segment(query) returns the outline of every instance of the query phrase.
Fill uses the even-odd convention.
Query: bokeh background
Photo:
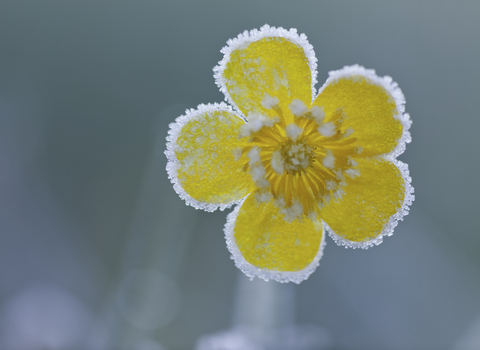
[[[334,349],[480,349],[480,137],[480,1],[272,1],[185,1],[149,0],[121,1],[45,1],[1,0],[0,5],[0,349],[116,349],[171,350],[193,349],[197,337],[231,327],[239,277],[222,238],[226,212],[205,213],[186,206],[175,194],[165,172],[165,141],[168,125],[187,108],[224,100],[214,83],[212,69],[222,57],[219,51],[230,37],[266,23],[305,32],[318,57],[318,87],[326,80],[328,71],[357,63],[394,78],[403,90],[412,120],[412,142],[400,158],[409,164],[416,196],[411,212],[384,243],[366,251],[338,248],[329,237],[319,269],[306,281],[295,287],[297,323],[319,325],[330,333]]]

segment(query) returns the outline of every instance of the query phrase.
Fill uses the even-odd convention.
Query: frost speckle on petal
[[[291,111],[294,116],[299,117],[308,112],[308,109],[304,102],[298,99],[293,99],[289,106],[290,111]]]
[[[298,124],[292,123],[287,126],[285,130],[287,135],[292,141],[296,141],[303,131],[304,130],[297,125]]]
[[[320,134],[326,137],[330,137],[336,134],[336,127],[334,123],[332,122],[328,122],[323,124],[317,129]]]
[[[241,160],[240,159],[242,155],[242,149],[240,148],[236,148],[232,151],[234,156],[235,161]]]

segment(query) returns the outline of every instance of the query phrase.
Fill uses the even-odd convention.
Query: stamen
[[[325,156],[322,161],[322,163],[326,168],[333,169],[335,165],[335,158],[332,153],[332,152],[328,150]]]
[[[354,131],[355,130],[351,127],[349,127],[346,129],[345,130],[343,134],[344,137],[348,137],[352,135]]]
[[[271,161],[271,165],[273,169],[276,173],[280,175],[283,174],[284,170],[284,160],[280,152],[281,151],[274,151],[272,154]]]
[[[247,116],[247,123],[240,126],[240,135],[243,137],[248,137],[253,133],[257,132],[265,126],[272,127],[274,123],[281,121],[278,117],[271,118],[267,116],[260,113],[252,113]]]
[[[326,137],[330,137],[336,134],[336,127],[334,123],[332,122],[328,122],[323,124],[317,129],[320,134]]]
[[[356,169],[348,169],[344,171],[346,175],[353,179],[354,178],[358,176],[360,176],[360,171]]]
[[[302,204],[297,201],[293,201],[292,205],[287,207],[287,206],[280,207],[280,211],[284,216],[284,220],[290,222],[297,219],[301,217],[304,212],[304,209]]]
[[[299,117],[308,112],[308,109],[304,102],[298,99],[293,99],[289,106],[290,111],[291,111],[294,116]]]
[[[337,187],[337,183],[333,180],[327,180],[326,182],[325,180],[326,189],[329,191],[335,190]]]
[[[320,107],[315,105],[313,105],[310,111],[317,124],[320,125],[322,124],[325,116],[325,113],[323,107]]]
[[[278,106],[279,102],[279,100],[277,97],[273,97],[266,93],[265,93],[263,98],[261,102],[261,104],[264,108],[268,109],[272,109],[277,106]]]
[[[255,199],[256,199],[258,203],[267,202],[272,198],[272,194],[268,191],[264,190],[259,191],[255,192]]]
[[[260,154],[260,149],[255,146],[247,154],[249,160],[250,174],[253,180],[257,187],[264,188],[269,186],[269,182],[265,179],[266,171],[261,161]]]
[[[348,164],[352,166],[352,167],[356,167],[358,166],[358,162],[350,157],[348,157]]]
[[[340,188],[334,192],[333,195],[336,200],[337,198],[337,200],[342,198],[342,196],[346,194],[345,191],[341,188]]]
[[[304,130],[294,123],[290,124],[285,128],[285,130],[287,135],[291,140],[295,142],[300,135],[303,131]]]

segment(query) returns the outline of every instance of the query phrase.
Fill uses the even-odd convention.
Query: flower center
[[[245,148],[236,150],[235,159],[244,159],[241,154],[246,154],[248,161],[243,168],[250,173],[257,188],[255,195],[258,202],[273,200],[288,222],[304,215],[308,216],[317,214],[320,208],[332,199],[340,199],[344,193],[343,188],[346,184],[346,177],[354,178],[360,174],[356,168],[358,163],[352,158],[361,151],[356,145],[356,138],[351,136],[354,130],[343,127],[346,116],[342,110],[338,110],[326,116],[322,107],[313,105],[310,109],[300,100],[292,100],[288,111],[282,110],[277,98],[266,95],[261,104],[265,109],[274,111],[273,116],[253,112],[247,118],[249,122],[242,126],[239,137],[248,138]]]
[[[277,148],[282,158],[284,165],[284,169],[288,174],[295,175],[305,173],[306,169],[311,166],[315,159],[314,147],[307,144],[307,138],[303,138],[296,141],[288,140],[285,142],[279,144]]]

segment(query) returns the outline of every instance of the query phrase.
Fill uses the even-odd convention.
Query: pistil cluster
[[[316,157],[314,151],[315,147],[307,144],[307,138],[303,138],[296,141],[290,139],[278,145],[278,150],[273,152],[271,163],[274,170],[280,175],[285,171],[289,174],[294,176],[297,175],[302,175],[302,173],[306,173],[307,167],[312,167]]]

